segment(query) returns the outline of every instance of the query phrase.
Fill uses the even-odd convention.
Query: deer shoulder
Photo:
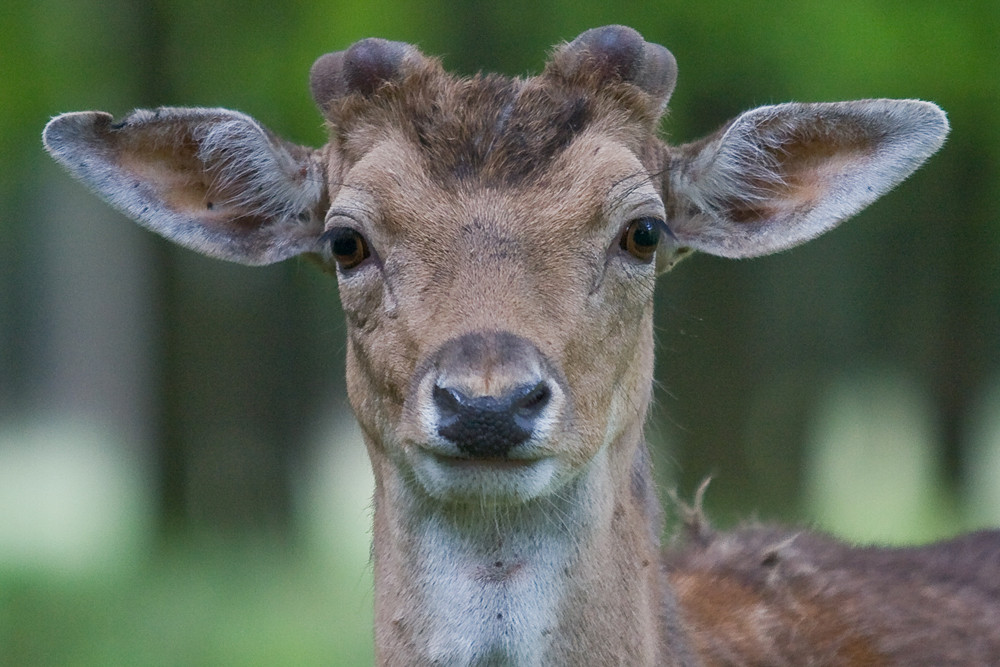
[[[693,646],[705,664],[832,665],[991,665],[1000,655],[1000,531],[979,531],[929,545],[901,547],[853,546],[816,531],[753,523],[722,532],[712,529],[699,511],[682,508],[686,523],[665,554],[665,565]]]

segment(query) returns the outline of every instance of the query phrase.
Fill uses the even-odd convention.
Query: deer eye
[[[360,233],[349,227],[339,227],[329,231],[326,235],[333,258],[342,270],[348,270],[357,266],[371,255],[366,241]]]
[[[640,261],[646,263],[652,261],[660,239],[663,222],[653,217],[640,217],[629,222],[623,231],[620,241],[620,247]]]

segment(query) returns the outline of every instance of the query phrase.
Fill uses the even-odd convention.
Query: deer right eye
[[[341,270],[348,270],[357,266],[371,255],[366,241],[362,235],[354,229],[346,227],[341,227],[329,231],[326,235],[330,246],[331,254]]]
[[[622,234],[619,244],[621,248],[642,262],[651,262],[659,244],[663,222],[653,217],[640,217],[629,222]]]

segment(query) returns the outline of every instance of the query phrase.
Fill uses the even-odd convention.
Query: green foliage
[[[363,665],[372,663],[371,572],[339,570],[280,546],[198,540],[164,550],[135,571],[83,578],[68,578],[46,573],[0,572],[0,664],[11,665],[280,665]],[[353,596],[345,601],[344,590]]]

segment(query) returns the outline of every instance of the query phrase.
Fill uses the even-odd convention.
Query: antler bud
[[[345,51],[333,52],[320,57],[314,64],[310,73],[310,86],[314,99],[321,109],[325,109],[331,101],[355,92],[369,96],[384,84],[401,79],[404,61],[408,55],[417,53],[416,49],[409,44],[376,38],[369,38],[357,42]]]
[[[669,50],[657,44],[646,42],[638,32],[625,26],[613,25],[588,30],[560,49],[552,58],[550,67],[569,79],[584,76],[595,78],[601,82],[616,80],[634,84],[653,98],[661,113],[667,103],[676,83],[677,69],[676,62]]]

